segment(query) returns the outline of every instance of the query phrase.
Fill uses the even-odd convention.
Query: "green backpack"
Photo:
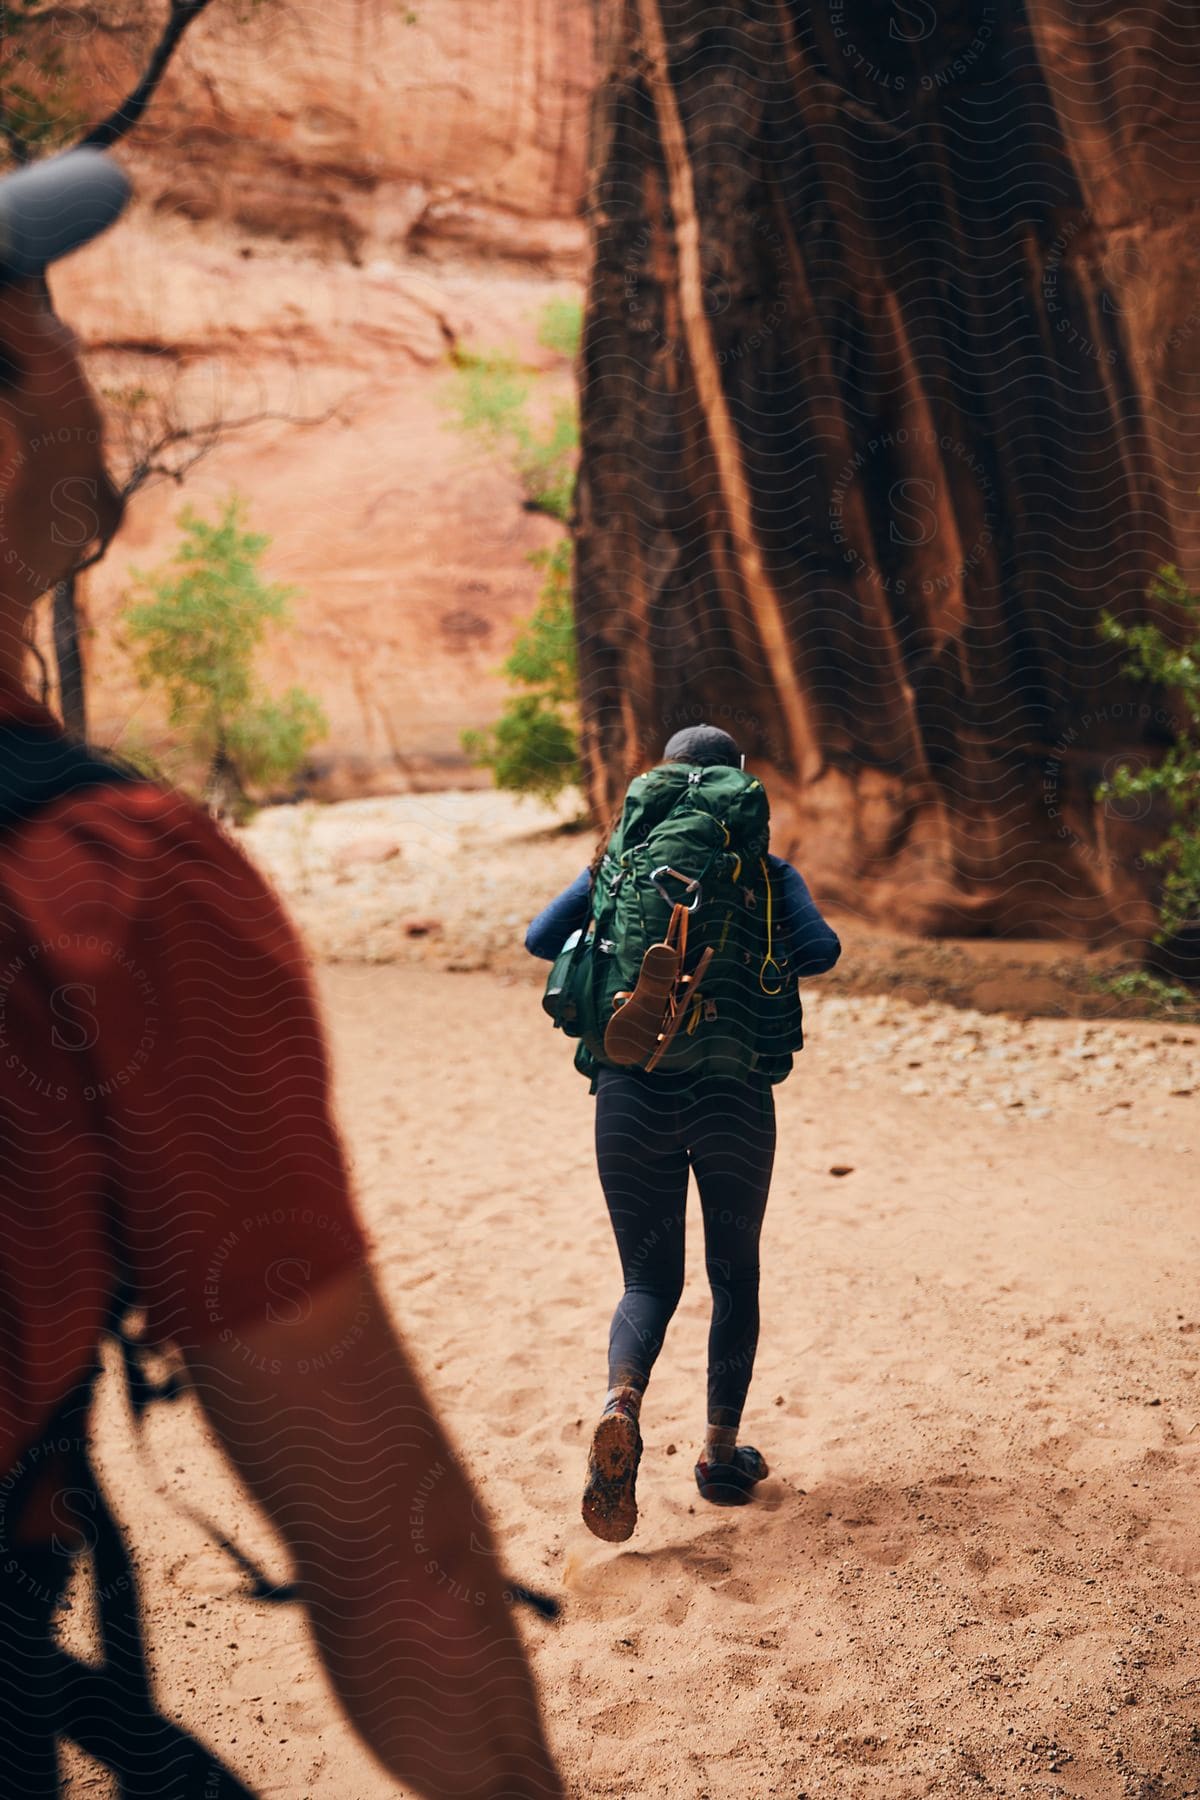
[[[689,905],[686,968],[693,970],[707,948],[713,955],[685,1020],[656,1067],[744,1079],[757,1071],[777,1082],[785,1077],[803,1043],[801,1002],[777,928],[777,903],[766,857],[769,835],[769,805],[760,780],[731,767],[667,763],[635,778],[627,791],[620,824],[610,840],[593,884],[591,916],[585,929],[567,940],[548,977],[543,1005],[558,1027],[579,1041],[575,1066],[593,1079],[599,1066],[616,1066],[604,1053],[604,1034],[618,994],[634,989],[646,948],[664,940],[675,903]]]

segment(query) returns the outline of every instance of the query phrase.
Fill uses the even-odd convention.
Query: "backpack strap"
[[[0,728],[0,831],[11,829],[51,803],[70,794],[99,786],[143,782],[147,779],[129,765],[108,758],[50,728],[37,725],[13,724]]]

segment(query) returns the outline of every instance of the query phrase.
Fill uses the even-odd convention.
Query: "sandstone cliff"
[[[411,10],[384,0],[293,0],[249,10],[215,6],[196,27],[147,122],[120,152],[136,179],[137,205],[121,227],[56,273],[56,298],[90,348],[97,375],[111,389],[170,387],[191,419],[275,412],[324,423],[269,420],[232,438],[196,469],[183,493],[162,485],[135,502],[118,546],[89,582],[91,716],[99,739],[131,731],[161,744],[161,722],[133,685],[113,621],[130,566],[149,567],[172,547],[180,502],[210,503],[235,487],[247,496],[253,523],[274,537],[268,572],[297,586],[297,631],[272,648],[270,674],[280,684],[298,679],[321,697],[333,727],[322,753],[327,793],[463,773],[458,730],[496,715],[505,687],[494,671],[538,585],[525,556],[550,536],[548,524],[523,512],[515,480],[447,427],[444,396],[451,348],[510,348],[537,364],[536,319],[549,296],[578,293],[584,262],[584,115],[590,82],[591,22],[585,0],[422,0]],[[95,32],[79,62],[90,84],[81,98],[95,117],[129,80],[126,38]]]
[[[901,6],[603,0],[592,146],[596,263],[586,332],[578,603],[591,782],[600,805],[678,722],[700,715],[731,723],[771,774],[786,836],[828,891],[921,931],[1071,933],[1092,940],[1149,928],[1148,876],[1138,865],[1156,821],[1093,802],[1095,784],[1118,758],[1158,755],[1173,729],[1170,699],[1133,690],[1095,631],[1102,606],[1134,619],[1155,565],[1172,559],[1199,574],[1195,394],[1200,355],[1195,199],[1200,191],[1200,28],[1167,5],[1073,7],[1044,0]]]

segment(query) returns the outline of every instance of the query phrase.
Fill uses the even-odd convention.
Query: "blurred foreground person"
[[[326,1058],[304,959],[293,932],[265,884],[207,816],[183,798],[73,745],[23,687],[33,601],[117,528],[121,506],[103,465],[100,418],[70,331],[50,313],[42,269],[114,220],[128,195],[124,175],[99,152],[77,151],[0,181],[0,1795],[36,1800],[59,1793],[58,1740],[67,1736],[116,1773],[121,1796],[214,1800],[250,1792],[212,1752],[156,1710],[141,1637],[136,1575],[91,1466],[87,1414],[103,1341],[128,1350],[131,1308],[145,1345],[175,1346],[223,1452],[283,1537],[323,1666],[350,1721],[386,1769],[417,1794],[443,1800],[552,1800],[561,1795],[493,1540],[372,1279],[330,1108]],[[100,1660],[77,1662],[55,1642],[55,1617],[73,1562],[88,1552],[94,1573]]]

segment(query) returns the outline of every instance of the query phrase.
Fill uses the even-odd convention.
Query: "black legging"
[[[609,1384],[644,1389],[683,1289],[685,1217],[689,1167],[695,1171],[704,1222],[706,1266],[714,1304],[708,1346],[708,1423],[730,1429],[738,1427],[752,1373],[758,1337],[759,1236],[771,1177],[776,1138],[773,1096],[769,1084],[707,1077],[690,1083],[678,1075],[602,1069],[597,1082],[596,1143],[598,1168],[621,1258],[625,1291],[613,1317],[609,1347]]]

